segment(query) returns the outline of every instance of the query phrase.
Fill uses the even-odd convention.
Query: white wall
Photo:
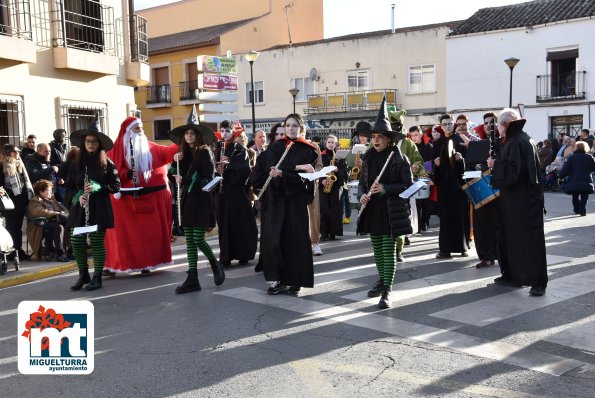
[[[446,40],[447,55],[446,60],[448,73],[446,82],[447,96],[447,109],[452,110],[463,110],[475,121],[479,122],[485,110],[498,110],[508,106],[510,70],[503,60],[512,57],[520,59],[513,72],[513,95],[512,102],[515,108],[519,103],[527,105],[525,113],[527,118],[526,130],[537,140],[545,139],[549,130],[549,117],[554,116],[583,114],[584,126],[593,128],[594,124],[593,120],[589,121],[588,108],[584,101],[572,102],[559,102],[555,104],[536,104],[537,76],[548,74],[546,57],[549,50],[578,47],[577,71],[586,70],[586,102],[593,100],[595,91],[595,80],[589,75],[595,72],[595,50],[592,39],[595,35],[595,20],[580,20],[527,29],[473,35],[452,37]]]
[[[265,105],[256,105],[256,119],[282,118],[292,111],[292,97],[288,91],[292,86],[292,78],[308,77],[310,69],[314,67],[318,70],[320,80],[314,85],[317,94],[347,92],[346,70],[356,70],[356,62],[360,63],[359,70],[369,69],[369,89],[397,89],[397,102],[407,109],[445,108],[446,104],[445,79],[446,75],[445,52],[445,38],[448,28],[442,27],[419,31],[391,34],[363,39],[337,41],[272,50],[262,51],[254,64],[254,81],[264,80],[265,90]],[[407,94],[408,84],[408,66],[420,64],[436,64],[437,92],[413,95]],[[239,117],[243,120],[251,118],[251,105],[245,105],[244,82],[250,82],[250,70],[248,62],[238,55],[239,105]],[[428,116],[419,116],[418,121],[412,117],[410,123],[434,123],[436,118]],[[297,102],[295,111],[302,113],[308,102]]]

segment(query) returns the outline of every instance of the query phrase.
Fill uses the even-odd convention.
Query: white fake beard
[[[150,151],[148,140],[144,133],[139,134],[129,131],[124,135],[125,158],[130,168],[132,169],[130,155],[130,138],[132,137],[135,167],[137,171],[141,174],[145,182],[150,179],[152,172],[152,155]]]

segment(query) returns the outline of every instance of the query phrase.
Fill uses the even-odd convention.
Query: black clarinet
[[[139,181],[137,176],[135,177],[136,168],[135,165],[134,152],[133,143],[133,139],[134,138],[130,137],[130,158],[131,168],[133,175],[132,180],[134,189],[135,187],[136,189],[139,185]],[[135,198],[139,198],[139,195],[138,190],[135,190],[133,196]]]
[[[495,121],[491,121],[493,122],[489,125],[490,141],[490,147],[489,149],[491,158],[494,159],[496,158],[496,150],[495,146],[496,144],[495,129],[496,131],[495,125]]]

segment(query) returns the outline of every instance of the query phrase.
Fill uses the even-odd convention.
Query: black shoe
[[[580,216],[586,216],[586,212],[582,212],[581,211]]]
[[[286,287],[287,286],[283,285],[278,281],[275,281],[267,290],[267,294],[272,295],[276,295],[282,292]]]
[[[522,287],[522,285],[521,284],[510,279],[506,279],[502,276],[501,276],[494,279],[494,283],[498,285],[512,287]]]
[[[379,297],[381,295],[383,287],[384,287],[383,280],[381,279],[379,279],[372,288],[372,289],[368,291],[367,295],[371,298],[375,297]]]
[[[467,251],[465,251],[461,253],[461,257],[469,257],[469,255]]]
[[[383,286],[382,294],[378,304],[379,309],[385,309],[390,308],[391,305],[390,300],[391,287],[389,286]]]
[[[231,261],[220,261],[221,264],[225,267],[230,267],[231,265]]]
[[[301,290],[301,287],[297,286],[291,286],[288,291],[289,294],[293,294],[297,296]]]
[[[147,269],[143,269],[142,271],[141,269],[141,275],[146,276],[150,275],[151,273],[151,271]]]
[[[263,270],[262,262],[260,260],[256,265],[254,269],[254,272],[262,272]]]
[[[73,286],[70,287],[71,290],[81,290],[84,284],[87,284],[91,282],[91,278],[88,269],[84,270],[79,270],[79,276],[76,282]]]
[[[404,238],[404,244],[405,246],[409,246],[411,244],[409,239],[406,235]]]
[[[543,287],[534,286],[530,288],[529,294],[532,296],[542,296],[545,294],[545,290],[547,290]]]
[[[69,261],[67,257],[63,254],[59,254],[58,256],[57,254],[56,260],[60,262],[67,262]]]
[[[114,277],[116,277],[116,272],[110,270],[104,269],[102,272],[103,276]]]
[[[216,286],[219,286],[223,284],[225,280],[225,274],[223,265],[219,262],[219,261],[215,260],[213,261],[209,261],[214,278],[214,282]]]
[[[436,259],[444,259],[451,258],[451,254],[450,253],[440,252],[436,255]]]
[[[401,252],[397,252],[396,257],[396,261],[399,262],[403,262],[405,261],[404,257]]]
[[[196,291],[200,291],[201,287],[198,278],[198,274],[197,269],[189,269],[187,272],[187,277],[183,284],[175,288],[175,294],[181,294]]]
[[[19,257],[20,261],[27,261],[31,260],[31,255],[29,255],[24,252],[19,252]]]
[[[96,290],[102,287],[102,271],[94,271],[94,273],[90,283],[89,283],[86,288],[89,292],[90,291]]]
[[[249,261],[250,260],[239,260],[238,263],[239,267],[240,266],[248,265]]]
[[[330,235],[329,240],[336,240],[336,236],[334,235]]]

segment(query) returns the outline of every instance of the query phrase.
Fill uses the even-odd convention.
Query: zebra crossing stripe
[[[595,320],[590,322],[567,329],[551,336],[545,338],[546,341],[583,350],[595,354]]]
[[[548,284],[545,296],[539,297],[529,297],[527,289],[521,289],[480,300],[430,314],[430,316],[477,326],[484,326],[532,311],[591,292],[595,289],[595,270],[588,270],[552,280]]]
[[[263,290],[241,287],[214,293],[218,295],[273,307],[302,314],[312,319],[320,318],[326,319],[384,333],[427,343],[476,356],[503,362],[523,368],[558,376],[576,368],[583,366],[584,362],[546,353],[500,341],[493,341],[461,333],[393,318],[373,313],[366,313],[342,306],[334,306],[306,299],[287,296],[270,296]]]

